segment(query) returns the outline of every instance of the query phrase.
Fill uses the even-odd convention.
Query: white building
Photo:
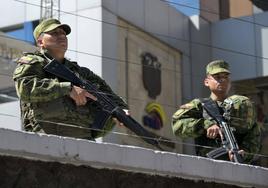
[[[69,0],[68,3],[60,1],[60,20],[64,23],[68,23],[72,28],[72,32],[69,36],[69,48],[66,56],[80,63],[80,65],[88,67],[101,76],[111,85],[115,92],[124,97],[128,102],[135,118],[140,122],[146,113],[144,109],[149,102],[158,102],[164,109],[167,119],[162,129],[152,131],[175,141],[170,128],[170,117],[181,104],[193,98],[208,95],[208,91],[203,86],[203,80],[205,73],[205,66],[210,60],[222,58],[228,61],[231,66],[232,78],[235,83],[234,90],[251,96],[257,100],[256,92],[245,93],[249,87],[248,82],[253,84],[249,86],[259,93],[259,89],[255,87],[256,79],[261,82],[261,86],[265,89],[262,77],[267,76],[267,45],[265,40],[268,36],[267,25],[267,13],[262,13],[239,19],[231,19],[210,23],[196,16],[189,18],[179,12],[175,8],[160,0],[93,0],[89,1],[77,0]],[[34,21],[40,19],[40,0],[30,1],[6,1],[2,2],[0,9],[2,16],[10,19],[0,19],[0,27],[6,31],[10,31],[25,22]],[[152,98],[148,94],[143,82],[141,55],[146,52],[157,57],[157,61],[161,63],[161,92]],[[137,140],[111,135],[105,139],[115,142],[125,144],[137,144]],[[237,83],[241,84],[240,80],[246,80],[245,89],[238,88]],[[179,143],[174,150],[181,152],[183,149]],[[10,10],[17,13],[10,16]],[[188,147],[185,152],[193,152]],[[128,132],[120,129],[114,131]],[[15,116],[19,117],[16,109]],[[260,90],[265,93],[265,90]]]

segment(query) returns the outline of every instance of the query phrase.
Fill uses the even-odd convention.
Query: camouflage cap
[[[217,60],[210,62],[206,67],[206,72],[207,76],[209,74],[211,75],[223,72],[230,73],[229,66],[229,64],[223,60]]]
[[[55,29],[59,27],[60,27],[65,31],[67,35],[71,32],[71,29],[69,25],[65,24],[61,24],[61,22],[59,20],[50,18],[50,19],[43,20],[39,25],[37,25],[36,29],[35,27],[33,34],[36,41],[38,37],[39,37],[41,33],[47,32]]]

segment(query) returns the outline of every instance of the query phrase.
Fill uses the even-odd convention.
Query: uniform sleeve
[[[102,137],[106,135],[114,128],[116,124],[112,118],[111,116],[110,119],[109,117],[105,123],[105,126],[104,126],[102,131],[96,132],[97,133],[94,138],[97,138]]]
[[[260,148],[260,138],[261,132],[259,124],[256,123],[256,113],[255,108],[253,104],[248,97],[236,95],[230,97],[234,102],[234,111],[231,115],[231,125],[235,127],[236,127],[237,131],[241,131],[244,135],[243,139],[240,144],[239,147],[250,154],[249,154],[245,156],[245,160],[248,161],[252,158],[254,154],[258,153]]]
[[[89,81],[91,83],[97,86],[98,89],[109,98],[119,106],[124,109],[126,109],[128,108],[127,104],[123,101],[123,99],[114,93],[110,87],[104,80],[94,73],[88,69],[84,67],[81,67],[81,73],[85,79]]]
[[[63,96],[68,95],[71,89],[71,82],[59,82],[57,78],[51,79],[53,78],[47,78],[46,74],[43,70],[41,63],[36,61],[32,61],[28,63],[18,64],[15,70],[13,76],[17,93],[21,100],[25,102],[46,102]]]
[[[253,157],[252,154],[255,154],[259,152],[260,146],[260,142],[261,130],[259,124],[257,124],[256,117],[256,113],[255,108],[252,102],[247,98],[241,104],[241,108],[240,106],[239,111],[241,119],[240,125],[246,126],[248,130],[247,131],[245,136],[240,147],[244,150],[247,152],[251,153],[251,157],[249,154],[248,158],[252,158]]]
[[[199,99],[194,99],[194,100],[186,104],[181,106],[179,110],[175,112],[172,118],[172,127],[173,133],[177,136],[184,138],[189,137],[195,137],[193,138],[200,136],[205,133],[206,129],[212,125],[216,123],[212,120],[206,119],[203,118],[203,111],[201,103]]]
[[[259,152],[260,148],[260,128],[259,124],[255,123],[254,123],[252,127],[248,132],[244,138],[244,139],[240,147],[240,149],[242,149],[247,152],[248,152],[245,157],[245,161],[248,161],[253,158],[254,154],[257,154]]]

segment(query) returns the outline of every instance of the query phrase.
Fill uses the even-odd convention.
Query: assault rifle
[[[120,122],[123,123],[126,127],[137,135],[141,137],[144,141],[152,145],[161,150],[163,150],[161,146],[160,147],[160,143],[166,146],[174,148],[174,144],[163,138],[153,133],[148,131],[144,128],[134,119],[130,116],[126,114],[124,110],[122,109],[111,100],[107,97],[101,92],[92,84],[79,78],[70,70],[65,66],[54,59],[51,60],[47,58],[49,62],[44,68],[45,71],[51,74],[70,82],[74,85],[84,89],[86,90],[97,98],[97,102],[99,103],[102,108],[102,110],[114,117]]]
[[[209,99],[204,102],[203,100],[203,107],[207,112],[217,123],[221,129],[222,134],[224,138],[221,138],[222,144],[222,146],[209,152],[206,154],[208,158],[212,158],[215,159],[223,155],[228,154],[229,150],[230,151],[234,154],[233,162],[239,163],[243,163],[243,159],[241,156],[238,152],[239,151],[239,147],[233,133],[233,128],[231,128],[227,122],[230,120],[230,109],[233,104],[231,100],[229,99],[225,99],[226,104],[227,102],[227,107],[225,108],[224,113],[223,115],[220,114],[219,109],[217,105],[212,99]]]

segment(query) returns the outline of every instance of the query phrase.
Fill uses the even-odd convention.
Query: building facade
[[[169,42],[169,37],[165,41],[161,38],[167,34],[166,26],[176,35],[178,28],[172,29],[172,23],[160,25],[155,24],[157,12],[152,11],[152,6],[161,12],[164,6],[164,11],[172,12],[176,17],[183,17],[174,8],[167,6],[165,2],[141,1],[139,2],[93,1],[85,3],[84,1],[69,1],[69,3],[60,5],[61,9],[60,20],[64,23],[68,23],[72,29],[72,33],[68,35],[69,45],[67,57],[77,62],[81,65],[89,68],[106,80],[116,93],[123,97],[128,102],[132,116],[147,129],[169,140],[176,140],[172,133],[170,125],[170,118],[176,109],[181,103],[182,54],[180,50]],[[16,31],[16,25],[25,25],[25,23],[31,22],[36,25],[40,15],[41,7],[41,1],[30,3],[16,2],[18,7],[20,3],[24,6],[18,9],[18,14],[27,15],[26,17],[19,17],[9,24],[4,21],[0,22],[0,28],[11,36],[19,38],[14,32]],[[122,132],[128,134],[124,136],[119,136],[113,133],[103,139],[108,142],[112,142],[150,147],[145,144],[134,136],[133,137],[126,136],[132,133],[123,128],[117,128],[114,132]],[[129,9],[131,5],[143,9],[144,14],[138,14],[135,11],[128,15],[124,10]],[[166,148],[167,150],[181,152],[182,148],[180,143],[179,145]],[[145,30],[159,30],[157,36]],[[166,20],[170,20],[169,15],[164,14],[161,19]],[[24,27],[23,31],[29,35],[31,32]],[[125,18],[124,15],[140,17]],[[30,10],[34,13],[28,16]],[[6,11],[6,15],[10,14]],[[24,38],[20,40],[28,40]]]
[[[234,85],[234,92],[247,95],[254,99],[256,106],[265,104],[265,107],[258,107],[265,110],[261,113],[266,117],[266,99],[265,81],[268,73],[267,63],[268,55],[267,44],[268,32],[266,28],[268,24],[266,8],[263,4],[258,4],[257,1],[241,0],[210,1],[206,0],[201,0],[201,16],[186,17],[166,2],[158,0],[140,0],[136,1],[126,0],[95,0],[89,1],[71,0],[66,3],[61,2],[59,19],[63,22],[68,23],[72,28],[72,33],[68,36],[69,42],[67,57],[93,70],[110,84],[114,91],[123,97],[129,104],[134,117],[146,128],[160,135],[179,143],[172,151],[188,153],[195,153],[188,147],[182,147],[181,140],[173,137],[170,126],[170,117],[180,105],[196,97],[206,97],[209,93],[203,85],[206,64],[213,59],[224,59],[230,63]],[[35,21],[40,19],[40,10],[41,1],[37,0],[32,2],[3,1],[4,6],[0,7],[1,13],[7,17],[10,15],[10,9],[15,10],[17,14],[10,19],[0,19],[0,27],[5,29],[11,26]],[[158,117],[163,123],[156,126],[146,123],[146,116],[150,115],[150,103],[160,107],[164,111],[162,119]],[[136,139],[126,139],[115,134],[111,134],[103,140],[119,143],[145,145]],[[115,132],[129,133],[126,130],[118,128]],[[265,118],[259,118],[260,123],[267,122]],[[261,86],[255,84],[261,80]],[[254,84],[249,86],[247,80]],[[244,84],[244,89],[238,88]],[[149,64],[153,66],[143,66]],[[251,87],[256,87],[252,91]]]

